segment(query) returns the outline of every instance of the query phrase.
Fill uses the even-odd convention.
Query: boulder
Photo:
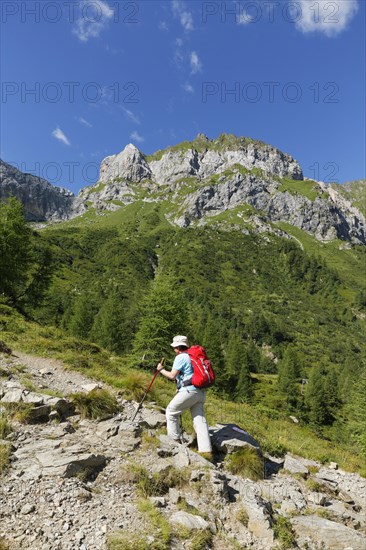
[[[77,444],[67,446],[67,444],[59,440],[48,439],[33,441],[17,449],[14,454],[15,460],[12,468],[16,471],[21,471],[25,472],[23,477],[32,479],[37,478],[41,475],[44,477],[61,477],[70,478],[83,473],[88,476],[98,471],[105,466],[107,460],[104,455],[95,454]]]
[[[179,511],[172,514],[169,519],[171,523],[175,526],[179,525],[191,530],[204,530],[209,528],[209,523],[205,519],[200,516],[191,514],[187,512],[183,511]]]
[[[286,453],[284,464],[284,469],[294,474],[309,474],[309,470],[308,469],[303,463],[300,458],[292,456],[293,455],[287,454]]]
[[[47,421],[52,408],[48,405],[40,405],[31,408],[28,415],[28,419],[30,422]]]
[[[244,430],[235,424],[218,424],[213,427],[210,427],[210,433],[212,445],[219,451],[226,453],[231,453],[246,446],[249,446],[253,448],[261,455],[260,444]]]
[[[141,415],[142,419],[139,422],[140,426],[147,428],[154,429],[165,426],[166,424],[166,419],[165,415],[160,412],[149,409],[141,409]]]
[[[5,395],[2,397],[1,402],[6,403],[18,403],[22,401],[23,391],[21,388],[16,388],[5,391]]]
[[[71,402],[64,398],[45,396],[44,394],[44,402],[49,405],[50,405],[53,410],[57,411],[61,418],[67,418],[75,413],[75,407]]]
[[[290,520],[297,536],[297,541],[300,548],[309,548],[309,550],[314,550],[320,547],[324,547],[334,550],[343,550],[347,549],[358,550],[364,550],[366,547],[366,537],[360,533],[350,528],[336,522],[313,515],[306,516],[298,516]]]
[[[272,529],[272,508],[270,502],[266,502],[260,495],[260,487],[255,483],[249,480],[245,480],[237,476],[227,476],[229,481],[228,485],[231,492],[238,495],[246,510],[248,515],[248,528],[261,542],[264,548],[269,549],[275,547],[274,538],[274,533]]]
[[[35,406],[42,405],[44,402],[44,396],[41,394],[33,392],[29,392],[25,391],[23,393],[22,400],[26,403],[34,404]]]

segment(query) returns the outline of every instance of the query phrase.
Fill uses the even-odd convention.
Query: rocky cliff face
[[[12,194],[21,199],[25,206],[27,218],[32,221],[65,219],[83,214],[92,208],[98,213],[116,210],[138,200],[150,202],[165,202],[168,207],[167,217],[171,223],[183,227],[195,224],[205,224],[208,219],[227,212],[232,216],[238,215],[238,223],[246,231],[282,233],[277,224],[284,222],[308,232],[321,241],[327,242],[337,238],[357,244],[366,244],[365,227],[365,218],[362,210],[365,182],[358,182],[356,195],[351,188],[304,179],[302,171],[297,161],[287,154],[267,144],[242,137],[223,134],[213,141],[200,133],[193,142],[184,142],[146,157],[132,144],[127,145],[123,151],[118,154],[106,157],[101,164],[99,183],[82,189],[76,199],[67,191],[52,186],[44,180],[22,173],[5,163],[1,163],[2,181],[0,191],[0,199]],[[244,227],[242,222],[243,214],[240,210],[247,209]]]
[[[0,159],[0,200],[4,200],[11,196],[15,197],[21,201],[24,207],[25,216],[28,221],[38,221],[67,219],[71,216],[74,197],[73,193],[63,188],[53,186],[45,179],[22,172]]]
[[[255,231],[262,230],[277,232],[276,223],[285,222],[308,232],[321,241],[329,241],[338,238],[357,244],[366,242],[364,216],[341,191],[332,186],[310,180],[304,180],[301,167],[292,157],[264,143],[224,134],[215,140],[210,140],[200,133],[193,142],[186,142],[156,153],[149,157],[144,157],[136,147],[130,144],[120,154],[105,158],[101,166],[100,181],[97,185],[82,190],[75,203],[77,214],[85,212],[87,202],[92,204],[98,212],[105,210],[115,210],[138,199],[149,201],[169,201],[171,212],[167,217],[171,223],[184,227],[197,223],[204,224],[207,219],[243,206],[251,207],[252,214],[247,221]],[[258,225],[258,212],[261,219]]]

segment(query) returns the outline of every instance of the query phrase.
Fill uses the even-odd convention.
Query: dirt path
[[[83,386],[90,384],[95,384],[96,380],[83,375],[76,371],[65,368],[64,364],[59,360],[48,358],[44,358],[31,355],[18,351],[14,351],[15,358],[12,362],[13,365],[22,368],[25,375],[29,373],[32,377],[32,382],[41,389],[48,389],[62,393],[64,395],[81,391],[83,390]],[[98,380],[98,385],[111,391],[114,389],[99,381]]]

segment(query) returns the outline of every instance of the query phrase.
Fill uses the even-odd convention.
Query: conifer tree
[[[350,426],[349,430],[352,438],[359,446],[364,457],[366,458],[366,365],[363,364],[360,374],[355,380],[351,394],[348,409],[350,416]]]
[[[286,401],[291,407],[295,407],[299,400],[299,391],[298,384],[300,380],[300,367],[298,354],[292,346],[288,346],[281,361],[280,361],[278,369],[278,386],[280,390],[286,397]]]
[[[94,321],[94,316],[97,312],[97,308],[94,297],[91,292],[82,291],[75,301],[73,307],[72,313],[68,328],[72,335],[86,339],[88,337]]]
[[[324,383],[325,371],[320,365],[312,368],[310,372],[307,387],[306,386],[305,402],[308,412],[308,417],[311,424],[319,426],[324,425],[326,421],[328,413],[327,408],[327,394]]]
[[[113,289],[107,298],[103,303],[98,313],[95,317],[93,325],[90,334],[90,338],[102,346],[114,352],[120,353],[126,349],[128,337],[124,309],[124,300],[122,295],[117,289]]]
[[[133,352],[140,360],[144,360],[148,365],[152,362],[156,362],[163,356],[170,358],[172,349],[170,344],[174,335],[183,334],[187,333],[187,314],[182,292],[178,283],[174,277],[169,275],[158,275],[153,282],[151,288],[141,306],[140,310],[141,314],[140,321],[133,345]]]
[[[29,276],[29,270],[32,262],[31,249],[31,231],[24,217],[22,204],[16,198],[11,198],[5,203],[0,203],[0,293],[10,297],[15,304],[19,295],[23,292]]]

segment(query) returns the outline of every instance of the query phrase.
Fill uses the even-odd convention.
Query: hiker
[[[187,352],[188,348],[188,340],[186,336],[175,336],[171,345],[176,355],[171,371],[167,371],[160,362],[157,369],[162,375],[171,380],[176,380],[177,384],[177,392],[175,396],[171,401],[166,409],[167,427],[168,435],[176,441],[180,441],[181,430],[179,416],[186,410],[190,408],[194,427],[197,436],[198,450],[199,453],[212,453],[212,449],[208,427],[204,411],[204,405],[206,398],[206,394],[205,390],[198,388],[193,385],[184,385],[184,382],[189,381],[192,377],[194,371],[190,358]]]

